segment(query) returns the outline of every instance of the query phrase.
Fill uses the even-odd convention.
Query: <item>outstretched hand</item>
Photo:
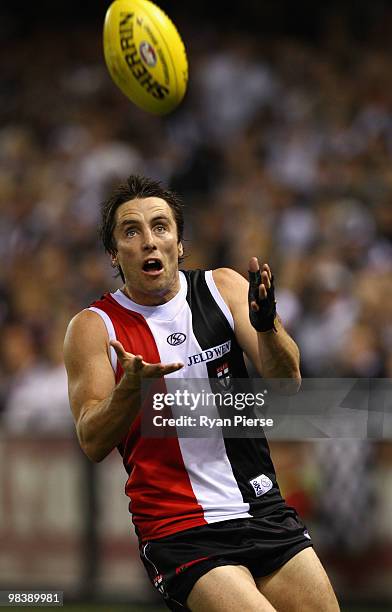
[[[275,330],[276,304],[274,289],[274,279],[268,264],[264,263],[261,270],[259,264],[257,257],[252,257],[249,262],[249,290],[248,295],[249,311],[249,315],[251,323],[256,330],[260,332]]]
[[[165,364],[160,363],[152,364],[144,361],[142,355],[135,355],[126,351],[121,343],[117,340],[113,340],[109,343],[114,349],[124,372],[124,375],[131,380],[138,381],[142,378],[159,378],[183,368],[184,364],[180,362]]]

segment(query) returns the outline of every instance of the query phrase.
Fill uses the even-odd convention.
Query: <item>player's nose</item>
[[[150,228],[146,228],[143,232],[143,241],[142,245],[144,250],[148,250],[156,248],[154,237],[154,235],[151,229]]]

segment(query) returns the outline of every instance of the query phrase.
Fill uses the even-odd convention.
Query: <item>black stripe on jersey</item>
[[[204,350],[223,343],[233,336],[231,327],[223,313],[216,303],[208,288],[205,278],[205,271],[197,270],[185,272],[188,285],[188,289],[186,298],[192,313],[192,315],[197,314],[197,316],[192,316],[193,331],[203,351]],[[211,344],[212,337],[214,344]]]
[[[193,332],[202,350],[206,350],[225,342],[231,339],[231,350],[222,357],[206,363],[210,383],[214,393],[222,390],[218,381],[218,370],[227,364],[232,379],[244,379],[248,377],[242,350],[237,341],[231,326],[209,290],[205,277],[204,270],[184,271],[188,286],[187,301],[191,310]],[[283,502],[276,481],[276,477],[266,438],[224,438],[226,452],[236,480],[244,501],[250,505],[250,514],[260,515],[268,513],[272,506],[280,506]],[[266,475],[274,482],[274,487],[267,493],[257,498],[254,490],[249,481],[262,474]],[[234,392],[241,391],[237,387]]]

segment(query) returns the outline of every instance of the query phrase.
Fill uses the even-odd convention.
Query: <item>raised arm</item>
[[[301,378],[299,364],[299,351],[296,344],[286,331],[278,315],[274,318],[274,327],[266,331],[256,331],[250,321],[250,306],[248,300],[249,283],[238,273],[228,268],[214,269],[213,276],[216,284],[233,315],[236,337],[241,347],[252,362],[260,375],[267,379],[290,379],[290,391],[295,391],[299,389]],[[265,263],[262,270],[259,294],[259,301],[267,298],[267,291],[270,287],[271,275],[269,268]],[[253,262],[249,264],[252,271],[252,264],[256,270],[256,258],[252,258]],[[252,310],[260,307],[252,303]]]
[[[149,364],[144,361],[142,355],[134,355],[125,351],[120,342],[116,341],[111,343],[124,370],[124,375],[116,386],[114,373],[109,359],[110,351],[109,338],[104,324],[98,314],[85,309],[73,318],[68,327],[64,345],[64,358],[68,375],[70,403],[76,426],[78,438],[82,449],[92,461],[102,461],[122,440],[139,411],[141,382],[141,377],[159,377],[182,368],[182,364]]]

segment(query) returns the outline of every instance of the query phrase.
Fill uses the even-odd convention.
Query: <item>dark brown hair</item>
[[[115,213],[119,206],[126,202],[136,199],[142,199],[150,197],[157,197],[165,200],[171,209],[176,223],[178,242],[183,239],[184,223],[183,208],[182,201],[176,193],[163,187],[160,182],[151,179],[140,175],[130,175],[126,181],[118,185],[113,191],[109,198],[103,203],[101,213],[101,222],[99,230],[99,234],[106,251],[111,254],[115,254],[117,249],[113,234],[115,225]],[[119,272],[122,279],[125,282],[124,276],[119,266]]]

